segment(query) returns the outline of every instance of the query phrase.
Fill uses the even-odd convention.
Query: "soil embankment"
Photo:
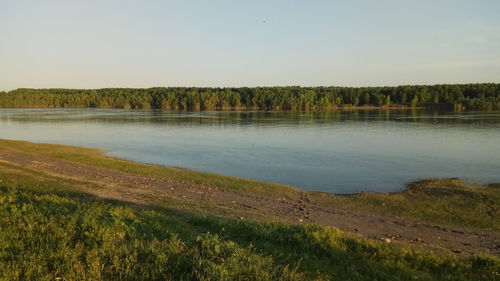
[[[291,199],[284,196],[279,197],[245,192],[201,184],[188,183],[164,177],[142,175],[51,158],[9,149],[0,148],[0,163],[26,170],[36,171],[40,176],[79,181],[78,187],[87,193],[104,198],[118,200],[146,206],[160,198],[168,198],[200,205],[214,206],[229,210],[226,214],[243,218],[244,215],[274,218],[300,223],[317,223],[331,226],[369,238],[374,238],[390,243],[410,244],[418,247],[440,248],[458,254],[486,253],[500,255],[500,234],[494,231],[449,226],[425,222],[420,220],[377,213],[317,202],[308,197],[306,192],[302,199]]]

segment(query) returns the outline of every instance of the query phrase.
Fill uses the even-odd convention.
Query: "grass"
[[[496,257],[486,256],[473,256],[465,258],[396,246],[347,234],[334,228],[315,225],[299,225],[219,218],[200,215],[165,207],[145,207],[97,198],[75,190],[73,182],[60,179],[56,181],[21,173],[1,165],[0,174],[0,269],[0,280],[495,280],[499,278],[500,260]]]
[[[500,231],[500,184],[495,184],[483,185],[471,183],[457,179],[433,179],[414,182],[408,185],[408,189],[403,192],[389,194],[385,193],[375,194],[371,193],[357,194],[348,197],[358,204],[366,206],[376,211],[404,216],[412,217],[443,224],[463,226]]]

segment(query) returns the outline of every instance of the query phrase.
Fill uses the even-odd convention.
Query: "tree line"
[[[469,109],[492,110],[500,108],[500,84],[489,83],[479,84],[458,84],[424,85],[385,87],[301,87],[297,86],[279,87],[204,88],[198,87],[161,87],[141,89],[131,88],[79,89],[31,89],[23,88],[5,92],[0,92],[0,107],[7,108],[54,107],[71,107],[145,109],[155,108],[162,109],[193,110],[238,109],[285,110],[320,109],[332,109],[342,107],[439,107],[455,109]]]

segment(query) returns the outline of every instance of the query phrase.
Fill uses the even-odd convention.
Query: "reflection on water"
[[[449,113],[436,111],[416,110],[332,110],[304,112],[296,111],[223,111],[194,112],[149,110],[90,109],[89,109],[0,109],[0,119],[4,121],[31,122],[100,122],[120,124],[137,123],[153,123],[175,125],[235,125],[274,126],[311,124],[320,125],[329,125],[333,122],[348,121],[400,121],[426,123],[471,124],[477,125],[482,124],[497,124],[500,119],[500,112],[481,112]]]
[[[347,193],[363,191],[395,191],[401,189],[406,181],[431,177],[459,177],[482,182],[500,182],[500,112],[476,112],[454,113],[419,110],[371,110],[287,112],[238,111],[186,112],[153,110],[81,109],[0,109],[0,138],[76,145],[109,149],[111,155],[131,160],[284,183],[307,189],[339,193]]]

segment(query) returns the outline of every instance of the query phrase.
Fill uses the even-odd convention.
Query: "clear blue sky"
[[[483,82],[500,82],[500,0],[389,0],[339,1],[213,0],[185,1],[94,0],[80,1],[0,0],[0,90],[8,90],[20,87],[58,87],[81,88],[176,86],[342,85],[349,86]]]

